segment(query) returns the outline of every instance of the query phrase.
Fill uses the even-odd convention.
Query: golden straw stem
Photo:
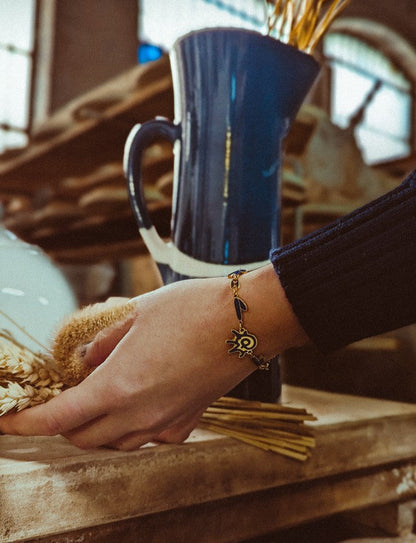
[[[275,442],[286,443],[291,448],[301,447],[302,451],[306,447],[315,447],[316,442],[315,439],[310,437],[293,435],[287,432],[275,432],[269,429],[264,429],[260,427],[247,429],[238,425],[227,425],[220,422],[222,421],[210,421],[208,424],[236,432],[246,436],[257,438],[261,441],[267,441],[271,443]]]
[[[269,403],[257,401],[244,400],[231,397],[225,396],[220,398],[212,404],[213,406],[224,407],[228,406],[235,407],[246,408],[250,410],[258,410],[276,412],[301,413],[307,413],[306,408],[298,408],[282,404],[274,403]]]
[[[350,0],[333,0],[330,6],[321,19],[320,16],[323,6],[326,0],[276,0],[272,13],[267,16],[267,32],[270,36],[274,30],[278,39],[307,52],[311,52],[336,16],[349,4]],[[268,2],[266,2],[266,11],[268,14]]]
[[[306,426],[302,423],[285,422],[265,421],[243,421],[239,420],[238,422],[232,419],[224,419],[223,417],[219,417],[207,414],[203,414],[201,419],[211,422],[220,422],[228,427],[231,426],[238,425],[248,429],[261,427],[267,430],[282,431],[289,432],[294,435],[313,437],[313,432]]]
[[[244,432],[254,433],[259,432],[263,435],[273,436],[298,442],[314,444],[315,443],[315,439],[311,433],[307,431],[304,432],[300,431],[291,431],[291,429],[286,427],[287,425],[278,428],[270,426],[265,426],[260,422],[254,425],[247,425],[241,422],[229,421],[225,421],[221,418],[207,416],[203,415],[201,420],[208,423],[230,428]]]
[[[201,427],[239,440],[246,443],[267,451],[272,451],[291,458],[304,461],[311,456],[307,453],[301,453],[285,448],[278,446],[272,445],[254,440],[231,430],[210,424],[202,423]]]
[[[311,53],[323,35],[327,30],[333,21],[339,14],[350,2],[350,0],[341,0],[333,3],[316,29],[312,37],[311,38],[310,43],[307,49],[307,53]]]
[[[236,409],[232,411],[232,416],[235,418],[239,417],[248,419],[249,420],[254,418],[252,417],[257,417],[261,419],[272,419],[279,420],[298,421],[302,421],[306,420],[313,421],[317,419],[311,414],[304,414],[300,415],[298,414],[280,413],[276,412],[274,413],[267,411],[257,411],[256,414],[251,414],[246,411]],[[226,415],[229,414],[229,410],[218,408],[212,407],[208,407],[206,412]]]
[[[282,4],[283,4],[283,0],[277,0],[275,3],[274,8],[272,12],[268,17],[267,20],[268,32],[269,36],[271,32],[275,27],[280,16],[280,12]]]
[[[37,344],[43,349],[48,352],[50,350],[46,347],[28,332],[11,317],[6,313],[2,310],[0,308],[0,314],[8,320],[30,339]],[[31,352],[34,354],[32,350]]]

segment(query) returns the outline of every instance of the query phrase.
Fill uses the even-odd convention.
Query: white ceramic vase
[[[77,307],[76,298],[68,282],[63,274],[45,253],[38,247],[25,243],[9,231],[0,227],[0,328],[11,332],[18,341],[33,350],[42,351],[42,346],[48,348],[56,328],[65,316],[73,312]],[[20,328],[24,329],[27,334],[23,332]]]

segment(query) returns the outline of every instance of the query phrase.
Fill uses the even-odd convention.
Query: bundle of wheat
[[[306,426],[304,422],[317,420],[314,416],[304,409],[285,406],[280,404],[267,403],[243,400],[230,397],[222,397],[211,405],[201,417],[200,427],[229,436],[259,448],[277,453],[298,460],[304,461],[311,456],[310,449],[316,445],[312,430]]]
[[[0,416],[12,411],[16,411],[48,401],[66,388],[77,384],[93,370],[85,368],[81,355],[82,347],[93,339],[98,332],[129,316],[135,307],[133,303],[117,303],[115,304],[94,304],[76,312],[64,323],[55,336],[52,349],[45,353],[35,353],[15,340],[11,334],[6,331],[0,331]],[[310,455],[310,449],[315,446],[315,440],[310,429],[303,423],[315,420],[314,416],[302,409],[275,404],[247,401],[229,397],[222,397],[211,405],[202,416],[199,426],[235,438],[248,444],[298,460],[306,460]]]
[[[35,353],[15,340],[13,336],[6,331],[0,331],[0,416],[12,410],[16,411],[48,401],[60,392],[64,385],[51,357],[47,355]]]
[[[333,0],[325,11],[324,8],[327,0],[278,0],[271,2],[266,0],[267,24],[267,32],[280,40],[308,53],[312,52],[333,21],[349,3],[351,0]]]
[[[11,333],[6,330],[0,330],[0,416],[12,411],[18,411],[50,400],[65,388],[75,385],[84,379],[94,369],[85,367],[81,356],[82,348],[94,338],[98,332],[127,317],[134,309],[134,304],[117,301],[110,304],[95,304],[84,308],[71,315],[66,322],[62,324],[57,332],[51,350],[41,345],[42,351],[36,353],[16,340]],[[33,337],[6,314],[1,310],[2,315],[8,319],[33,341]]]

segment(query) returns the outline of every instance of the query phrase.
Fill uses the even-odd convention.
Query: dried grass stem
[[[254,402],[227,397],[222,397],[205,411],[201,418],[200,425],[201,427],[239,440],[265,450],[271,451],[294,459],[303,461],[310,457],[310,449],[316,445],[312,430],[303,423],[310,421],[315,421],[315,417],[304,409],[269,403]]]
[[[325,11],[324,7],[328,0],[277,0],[273,2],[266,1],[267,19],[266,23],[268,35],[272,35],[278,39],[308,53],[312,53],[318,43],[333,21],[350,2],[350,0],[332,0],[329,6]],[[271,13],[269,8],[270,4],[274,4]]]

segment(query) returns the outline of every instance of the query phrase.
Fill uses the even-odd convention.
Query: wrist
[[[270,264],[246,274],[241,279],[241,296],[247,304],[248,308],[244,315],[245,327],[258,337],[258,346],[255,354],[262,354],[267,361],[288,348],[304,345],[309,339],[299,322],[272,265]],[[232,304],[232,293],[230,293],[230,304]]]

